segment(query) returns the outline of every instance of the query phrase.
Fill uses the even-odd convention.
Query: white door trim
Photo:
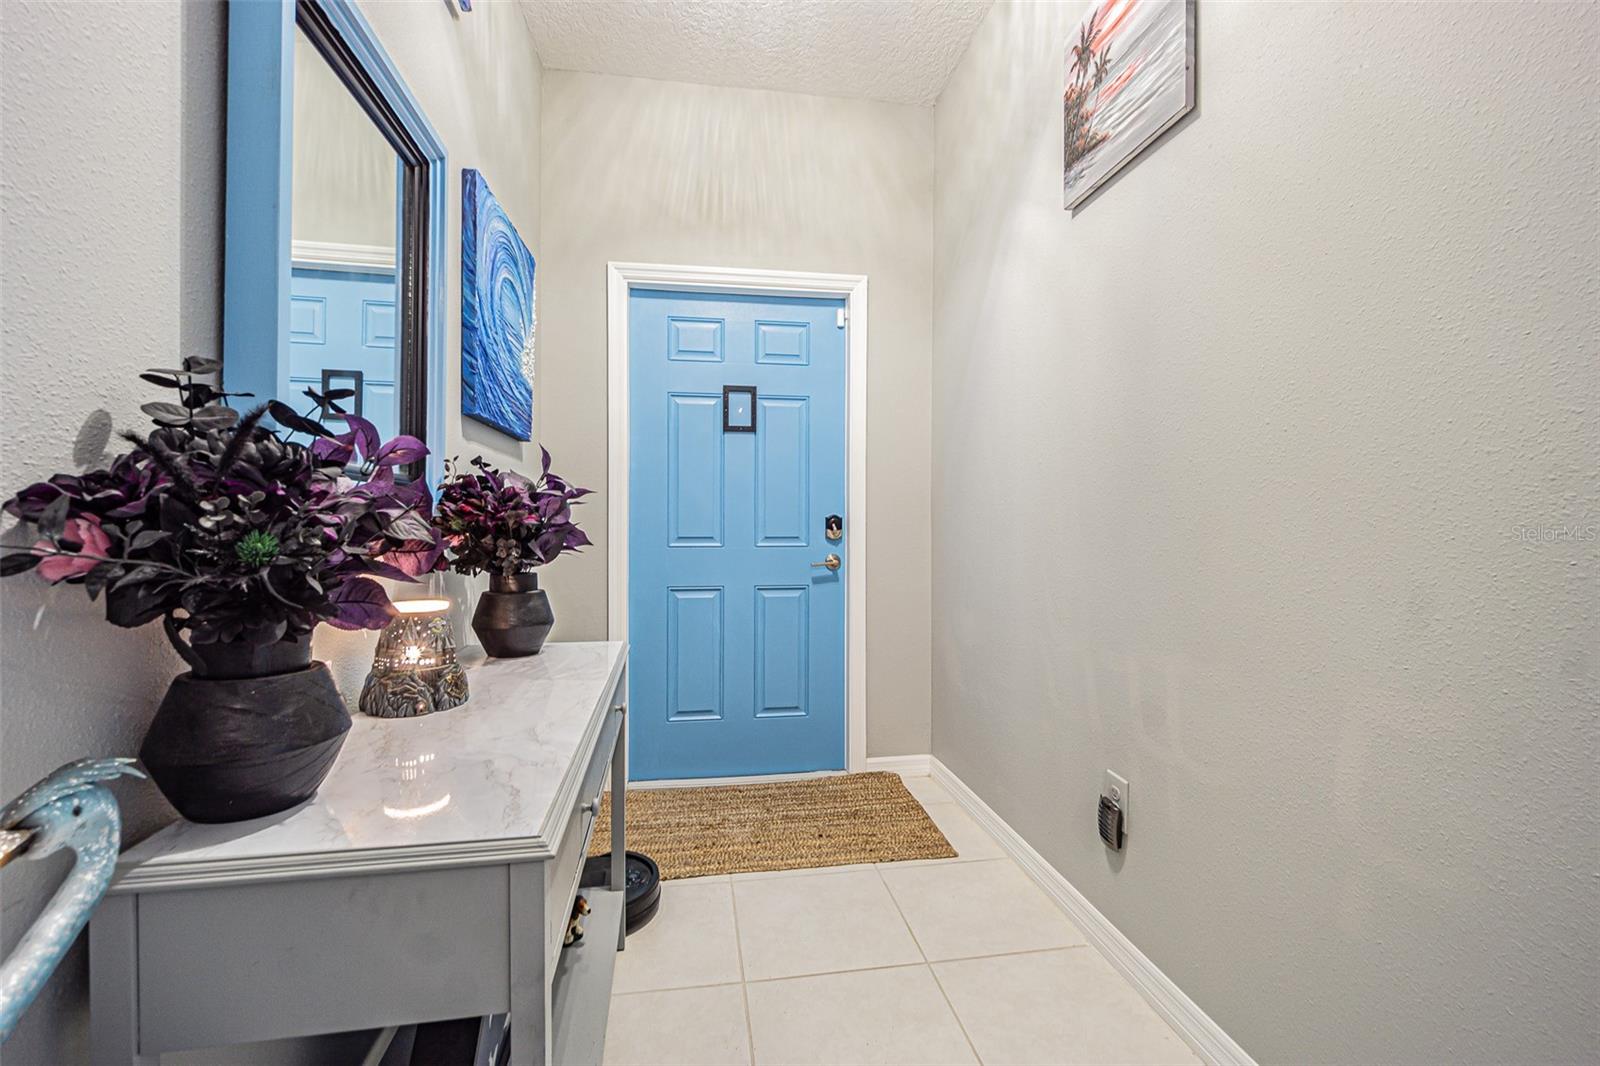
[[[291,251],[292,266],[323,270],[367,272],[392,272],[396,266],[394,248],[351,243],[293,240]]]
[[[629,385],[629,294],[635,287],[679,291],[845,299],[846,306],[847,356],[847,542],[851,548],[846,569],[847,770],[862,771],[866,762],[866,569],[868,528],[866,458],[868,277],[857,275],[613,262],[607,266],[608,314],[608,507],[607,540],[609,640],[626,640],[628,631]]]

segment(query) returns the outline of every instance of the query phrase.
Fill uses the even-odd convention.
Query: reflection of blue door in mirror
[[[350,387],[354,378],[363,384],[358,398],[340,402],[343,407],[373,422],[382,440],[398,435],[395,287],[392,273],[314,269],[296,266],[291,279],[290,344],[290,383],[301,409],[309,402],[299,396],[306,387],[322,391],[326,375],[332,388]]]
[[[353,388],[360,374],[360,408],[385,437],[402,432],[423,439],[432,448],[426,464],[411,464],[403,475],[436,479],[442,474],[446,356],[444,322],[446,152],[442,143],[354,0],[266,0],[230,5],[228,23],[227,180],[222,384],[241,396],[240,407],[279,397],[298,410],[309,408],[305,387]],[[378,283],[388,291],[376,298],[361,287]]]

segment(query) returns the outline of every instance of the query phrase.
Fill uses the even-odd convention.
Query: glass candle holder
[[[360,710],[369,716],[387,718],[413,717],[453,708],[468,700],[467,678],[457,658],[455,640],[446,614],[452,605],[448,599],[424,599],[395,602],[395,616],[380,634],[372,669],[366,680],[359,701]]]

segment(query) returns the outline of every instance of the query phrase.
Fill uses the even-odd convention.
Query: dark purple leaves
[[[363,460],[370,460],[375,457],[382,445],[375,426],[369,421],[357,415],[347,415],[345,418],[357,452]],[[398,440],[413,438],[396,438]]]
[[[421,458],[427,454],[427,449],[414,437],[402,435],[385,444],[381,440],[374,425],[356,414],[340,415],[347,425],[347,431],[337,435],[329,434],[313,445],[313,453],[322,461],[330,464],[349,465],[358,459],[380,470]],[[323,402],[328,397],[306,391]]]
[[[237,411],[230,407],[220,404],[209,404],[193,412],[190,420],[192,427],[199,430],[224,429],[232,426],[238,422],[240,417]]]
[[[290,431],[304,433],[313,437],[330,437],[334,435],[318,422],[303,416],[281,401],[272,399],[268,404],[268,410],[273,419],[281,426]]]
[[[400,435],[378,448],[373,458],[381,466],[390,466],[403,465],[422,459],[427,453],[427,449],[421,441],[411,435]]]
[[[106,595],[107,620],[118,627],[133,628],[143,625],[168,613],[171,605],[169,589],[161,583],[161,575],[146,570],[140,577],[142,567],[133,571],[114,583]]]
[[[142,529],[129,540],[128,545],[130,551],[138,552],[149,548],[170,536],[169,532],[159,529]]]
[[[548,563],[563,553],[590,543],[571,518],[571,504],[588,492],[574,487],[549,471],[550,453],[541,448],[541,474],[535,481],[519,473],[499,471],[480,456],[470,462],[478,473],[460,473],[452,462],[435,511],[454,569],[471,574],[487,571],[508,575]]]
[[[220,404],[229,396],[249,396],[249,393],[228,393],[202,381],[196,381],[194,376],[213,373],[221,369],[219,360],[185,359],[183,369],[153,368],[139,375],[141,379],[160,387],[177,391],[179,404],[146,405],[145,411],[158,425],[171,426],[192,425],[190,415],[174,413],[174,409],[194,414],[207,428],[221,428],[233,423]]]
[[[2,505],[5,512],[40,526],[39,550],[0,551],[0,577],[33,571],[52,582],[81,585],[92,598],[104,593],[108,621],[131,628],[164,616],[195,642],[269,642],[307,634],[324,620],[349,629],[384,625],[388,598],[371,577],[408,580],[441,567],[442,542],[432,520],[432,501],[424,482],[396,483],[395,469],[427,454],[420,441],[406,436],[384,444],[369,421],[351,417],[338,438],[313,418],[276,401],[241,416],[219,402],[228,395],[193,376],[217,371],[216,360],[186,359],[182,369],[151,369],[144,380],[177,393],[180,402],[146,406],[157,427],[146,436],[124,435],[135,447],[103,468],[30,485]],[[262,421],[268,413],[279,423],[277,431]],[[300,432],[311,438],[303,444],[288,436]]]
[[[332,465],[342,467],[352,462],[355,456],[354,447],[350,442],[338,437],[319,437],[312,443],[311,452],[320,461]]]
[[[58,538],[64,533],[72,498],[61,492],[38,512],[36,520],[41,535],[46,538]]]
[[[120,575],[123,567],[114,562],[101,562],[84,575],[83,585],[91,600],[97,599],[100,593],[105,589],[106,585]]]
[[[398,576],[405,579],[413,579],[438,569],[444,553],[444,545],[438,541],[419,542],[388,552],[372,562],[373,572],[381,576]]]
[[[182,405],[164,402],[152,402],[141,405],[141,411],[151,418],[157,425],[178,426],[187,423],[191,417],[188,409]]]
[[[15,551],[0,558],[0,577],[10,576],[34,569],[42,558],[29,551]]]
[[[330,598],[336,613],[328,619],[329,623],[337,628],[349,630],[362,629],[382,629],[390,619],[390,602],[384,590],[374,581],[364,578],[355,578],[346,581],[333,591]]]
[[[387,522],[384,530],[390,538],[403,541],[428,540],[433,539],[433,528],[427,520],[414,512],[407,511]]]

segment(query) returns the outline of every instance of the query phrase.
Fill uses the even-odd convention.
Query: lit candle
[[[467,679],[457,659],[453,634],[446,614],[453,604],[448,599],[432,598],[393,602],[393,618],[380,635],[373,663],[358,703],[362,712],[375,717],[413,717],[455,707],[467,701]]]

